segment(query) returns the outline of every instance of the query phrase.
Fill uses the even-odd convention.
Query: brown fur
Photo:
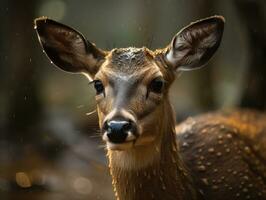
[[[93,44],[87,41],[82,34],[67,26],[46,18],[35,19],[35,26],[39,40],[46,54],[54,64],[65,71],[83,73],[91,80],[100,83],[103,89],[96,94],[97,107],[100,128],[109,120],[126,120],[134,125],[135,129],[130,129],[126,134],[127,140],[131,132],[131,139],[114,144],[107,136],[107,131],[103,129],[103,137],[107,145],[110,171],[113,179],[113,185],[118,200],[148,200],[152,199],[163,200],[189,200],[214,199],[218,200],[251,199],[262,200],[266,198],[266,115],[250,111],[239,111],[223,113],[215,113],[188,120],[177,127],[175,132],[175,119],[168,97],[169,87],[174,80],[177,71],[186,71],[202,67],[209,60],[220,45],[225,21],[222,16],[214,16],[193,23],[181,30],[173,39],[169,46],[160,50],[152,51],[145,48],[123,48],[110,51],[102,51]],[[152,87],[154,82],[159,80],[162,86],[159,91]]]
[[[248,199],[261,200],[266,199],[266,156],[265,152],[266,144],[266,118],[265,114],[247,110],[243,111],[237,110],[235,111],[230,111],[207,114],[196,118],[190,118],[176,128],[177,132],[177,141],[180,148],[180,153],[182,158],[189,170],[198,188],[203,191],[203,195],[209,199],[215,199],[219,200],[228,199]]]

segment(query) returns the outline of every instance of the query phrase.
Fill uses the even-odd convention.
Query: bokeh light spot
[[[31,181],[28,175],[24,172],[17,172],[15,178],[16,178],[16,182],[19,186],[23,188],[27,188],[31,187],[32,183],[31,185]]]
[[[80,194],[86,195],[91,193],[92,189],[92,184],[90,180],[86,178],[82,177],[78,177],[74,180],[73,185],[73,186],[76,192]]]

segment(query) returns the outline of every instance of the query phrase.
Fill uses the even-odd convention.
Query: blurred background
[[[177,114],[177,121],[181,121],[187,117],[213,110],[240,107],[246,107],[264,111],[266,104],[266,4],[265,0],[147,0],[104,0],[100,1],[86,0],[29,0],[25,1],[15,0],[1,0],[0,13],[1,30],[0,35],[0,200],[58,200],[65,199],[80,200],[91,199],[110,200],[114,198],[103,145],[100,136],[97,124],[97,116],[95,112],[94,89],[83,76],[64,73],[51,65],[42,51],[33,28],[33,19],[40,16],[47,16],[73,27],[81,32],[92,42],[96,43],[99,48],[106,49],[133,46],[139,47],[146,46],[152,49],[164,47],[169,43],[174,35],[184,26],[195,20],[217,14],[223,15],[226,19],[226,24],[223,40],[219,49],[207,67],[197,71],[184,73],[175,82],[171,92],[171,99]]]

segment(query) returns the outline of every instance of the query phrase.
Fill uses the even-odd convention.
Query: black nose
[[[111,142],[116,143],[120,143],[125,142],[126,139],[128,135],[128,133],[131,129],[132,131],[132,123],[129,121],[121,121],[111,120],[113,121],[106,122],[103,128],[107,131],[107,136]]]

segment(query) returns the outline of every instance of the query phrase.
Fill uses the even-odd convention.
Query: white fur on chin
[[[127,170],[139,170],[145,168],[153,163],[160,158],[160,152],[159,148],[152,144],[141,145],[137,144],[138,140],[134,143],[135,142],[128,142],[121,144],[115,144],[107,142],[107,148],[108,152],[107,154],[109,158],[110,164],[111,167],[115,167]]]

